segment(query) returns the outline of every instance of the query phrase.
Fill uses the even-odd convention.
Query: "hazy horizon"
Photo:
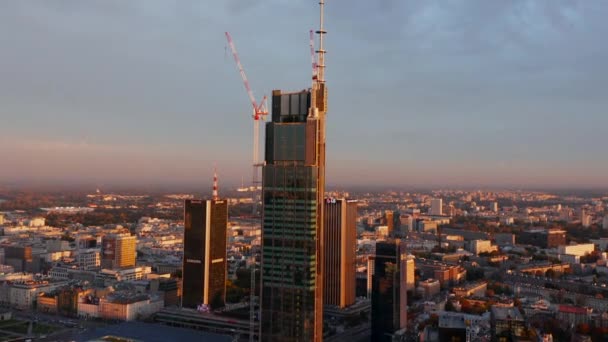
[[[608,2],[598,1],[549,2],[535,1],[507,2],[470,1],[465,3],[390,0],[374,1],[330,2],[326,5],[329,103],[327,123],[327,184],[334,187],[517,188],[527,189],[608,188],[608,163],[602,138],[608,123],[606,90],[608,86],[608,47],[603,41],[608,32]],[[213,163],[218,163],[221,185],[235,187],[251,179],[251,108],[225,40],[224,30],[232,34],[255,95],[270,94],[272,89],[297,90],[309,87],[311,71],[307,32],[318,25],[316,1],[292,0],[202,2],[198,1],[87,1],[59,0],[48,2],[9,0],[0,3],[0,118],[0,184],[80,185],[197,186],[202,190],[211,182]]]
[[[211,195],[212,183],[180,184],[154,183],[144,184],[122,183],[103,184],[66,182],[42,183],[8,183],[0,184],[0,200],[3,194],[26,192],[53,193],[69,192],[93,194],[98,189],[103,193],[158,194],[181,193],[197,194],[205,196]],[[338,186],[329,183],[325,191],[344,191],[354,193],[376,192],[378,193],[392,191],[418,193],[428,193],[436,191],[468,191],[473,192],[477,191],[488,192],[514,191],[531,192],[543,192],[560,195],[583,195],[593,197],[599,197],[608,196],[608,187],[601,188],[595,187],[550,187],[490,186],[430,186],[357,184]],[[227,195],[233,195],[242,184],[220,183],[219,190],[220,196]]]

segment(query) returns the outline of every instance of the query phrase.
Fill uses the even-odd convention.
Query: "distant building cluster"
[[[521,204],[559,200],[542,194],[483,193],[450,192],[429,194],[399,193],[361,194],[338,197],[327,195],[323,200],[323,307],[326,329],[331,336],[345,336],[353,324],[372,340],[411,338],[416,326],[424,326],[417,337],[438,340],[457,338],[473,340],[505,335],[550,337],[550,333],[536,328],[534,317],[541,314],[570,326],[608,327],[608,231],[604,231],[607,199],[593,201],[573,200],[567,205],[527,206]],[[302,248],[285,227],[294,219],[307,228],[304,212],[294,216],[285,210],[288,201],[267,205],[262,228],[252,216],[228,217],[229,210],[250,204],[229,198],[200,199],[190,196],[166,197],[163,208],[173,207],[172,201],[185,203],[183,219],[161,219],[145,216],[134,223],[96,226],[71,225],[68,229],[50,226],[45,218],[18,212],[2,212],[0,250],[0,304],[22,310],[32,310],[63,316],[129,321],[152,317],[160,323],[182,326],[194,321],[199,329],[249,335],[252,325],[255,336],[263,336],[264,302],[264,286],[277,282],[276,291],[287,283],[310,288],[312,282],[301,265],[313,265],[316,255],[297,252]],[[128,202],[142,200],[117,195],[113,205],[128,207]],[[313,297],[301,297],[303,308],[314,311]],[[253,325],[249,321],[250,303],[254,303]],[[224,314],[234,317],[229,325],[221,320]],[[289,263],[267,263],[288,256]],[[507,200],[520,205],[497,205]],[[59,215],[74,215],[69,211],[59,211]],[[251,284],[257,294],[251,299]]]

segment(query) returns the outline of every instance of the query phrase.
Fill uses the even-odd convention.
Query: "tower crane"
[[[232,52],[233,56],[247,93],[252,106],[253,129],[253,170],[252,180],[253,192],[253,213],[255,216],[258,193],[259,182],[259,173],[258,169],[264,165],[263,162],[259,162],[259,120],[265,121],[267,114],[268,116],[267,101],[267,96],[263,97],[259,104],[256,100],[251,89],[250,85],[243,67],[241,63],[234,43],[231,36],[227,31],[225,35]]]
[[[256,206],[258,198],[258,192],[259,176],[258,168],[262,167],[264,163],[259,161],[259,120],[265,121],[268,114],[267,103],[267,96],[263,97],[259,104],[256,101],[250,86],[245,72],[240,60],[232,38],[228,32],[225,32],[226,38],[230,47],[236,64],[243,81],[247,93],[252,106],[253,112],[252,116],[254,125],[253,128],[254,132],[253,137],[253,174],[252,178],[253,194],[253,215],[256,215]],[[250,312],[249,341],[254,342],[255,322],[255,293],[256,281],[255,277],[256,267],[256,260],[255,255],[252,255],[250,293]]]
[[[312,79],[316,81],[317,65],[314,42],[314,30],[310,30],[310,50],[312,66]]]

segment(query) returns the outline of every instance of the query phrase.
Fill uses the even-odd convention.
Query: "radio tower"
[[[218,190],[218,184],[217,169],[215,165],[214,166],[214,170],[213,185],[212,198],[213,200],[217,200],[219,199]]]
[[[268,111],[266,101],[268,97],[264,96],[258,105],[250,86],[245,72],[239,57],[234,43],[229,33],[225,31],[225,35],[232,52],[236,64],[243,81],[247,93],[252,106],[253,112],[252,116],[254,125],[253,126],[253,164],[252,186],[253,194],[253,214],[254,216],[257,212],[256,208],[259,194],[258,188],[260,184],[259,177],[259,169],[265,164],[259,161],[259,120],[265,121]]]

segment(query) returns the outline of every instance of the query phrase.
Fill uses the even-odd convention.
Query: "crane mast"
[[[312,66],[312,79],[315,80],[316,78],[317,65],[315,53],[314,44],[314,31],[310,29],[310,41],[309,46],[310,44],[310,50]]]
[[[256,215],[256,208],[259,196],[259,192],[258,190],[260,182],[259,177],[259,169],[265,164],[259,160],[259,142],[260,120],[264,121],[268,115],[267,102],[267,96],[263,97],[259,104],[257,102],[254,96],[244,69],[239,57],[234,43],[231,36],[227,31],[225,35],[232,52],[233,57],[241,77],[252,107],[253,129],[253,141],[252,146],[253,150],[252,157],[252,181],[253,201],[253,214]]]
[[[259,161],[259,123],[261,119],[263,122],[268,114],[267,103],[267,96],[263,97],[259,104],[256,101],[250,86],[245,72],[239,57],[234,43],[230,34],[225,32],[226,38],[230,47],[236,64],[252,106],[253,114],[252,113],[253,123],[253,144],[252,163],[253,169],[252,182],[253,206],[252,210],[254,216],[257,213],[256,208],[259,196],[258,188],[260,183],[258,176],[259,170],[265,163]],[[254,342],[255,324],[255,293],[256,282],[255,278],[256,266],[256,262],[255,255],[252,255],[250,293],[250,312],[249,341]]]

